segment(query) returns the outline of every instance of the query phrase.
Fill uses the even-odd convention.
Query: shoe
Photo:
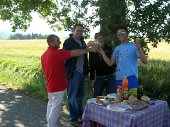
[[[79,119],[78,122],[81,124],[83,124],[83,119]]]

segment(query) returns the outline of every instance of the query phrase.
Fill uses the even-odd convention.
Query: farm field
[[[42,70],[41,71],[40,58],[41,54],[46,50],[47,46],[46,40],[0,40],[0,76],[0,84],[7,84],[14,88],[21,89],[25,91],[31,95],[39,98],[43,100],[47,99],[46,95],[45,86],[45,79]],[[139,63],[139,83],[143,85],[144,89],[144,93],[149,96],[152,97],[160,99],[167,100],[170,105],[170,79],[169,81],[170,73],[169,74],[170,66],[170,44],[161,42],[163,43],[158,44],[158,48],[154,48],[150,46],[150,51],[148,56],[149,62],[147,65],[143,65]],[[86,98],[87,100],[91,95],[91,93],[89,89],[89,85],[87,85],[87,89]],[[61,46],[62,48],[62,43]]]
[[[149,59],[157,59],[161,60],[170,61],[170,44],[163,42],[165,43],[161,42],[163,43],[159,43],[157,48],[153,48],[152,46],[149,46],[150,50],[149,55]]]
[[[5,55],[8,52],[16,52],[14,53],[18,54],[22,53],[24,55],[28,55],[30,52],[30,55],[40,56],[45,49],[46,49],[47,45],[46,40],[0,40],[0,47],[2,52],[6,52]],[[149,59],[155,59],[166,60],[166,61],[170,60],[170,44],[163,42],[165,43],[161,42],[163,43],[159,43],[157,48],[153,48],[150,44],[149,46],[150,50],[149,55]],[[62,40],[61,40],[62,42],[64,41]],[[62,48],[62,43],[61,46]]]

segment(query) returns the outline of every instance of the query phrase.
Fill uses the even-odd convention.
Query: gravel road
[[[47,103],[41,101],[30,97],[16,90],[14,90],[10,88],[8,88],[2,85],[0,85],[0,127],[46,127],[46,121],[45,117],[46,113],[46,107]],[[68,112],[66,111],[62,111],[59,123],[58,124],[59,127],[72,127],[68,120]]]

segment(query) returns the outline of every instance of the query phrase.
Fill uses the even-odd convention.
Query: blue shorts
[[[133,75],[126,78],[128,78],[128,89],[130,90],[132,88],[138,88],[138,79],[134,76]],[[119,85],[122,85],[122,80],[116,80],[116,87],[118,88]]]

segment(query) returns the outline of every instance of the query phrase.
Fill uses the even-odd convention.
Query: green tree
[[[0,19],[5,20],[10,20],[14,32],[17,29],[21,29],[25,30],[29,27],[29,23],[32,21],[31,12],[38,12],[42,18],[44,18],[51,26],[55,30],[71,30],[73,24],[80,22],[86,26],[86,33],[88,34],[90,27],[95,27],[100,25],[100,29],[109,35],[111,35],[107,37],[110,39],[115,35],[115,30],[116,26],[122,24],[128,26],[128,27],[133,35],[139,38],[141,38],[143,46],[147,44],[144,42],[151,42],[155,46],[163,39],[169,43],[170,41],[170,0],[0,0]]]
[[[26,40],[31,39],[46,39],[47,37],[47,35],[43,35],[35,33],[34,35],[34,33],[25,35],[17,33],[16,34],[10,35],[8,39],[15,40],[21,40],[28,39]]]

